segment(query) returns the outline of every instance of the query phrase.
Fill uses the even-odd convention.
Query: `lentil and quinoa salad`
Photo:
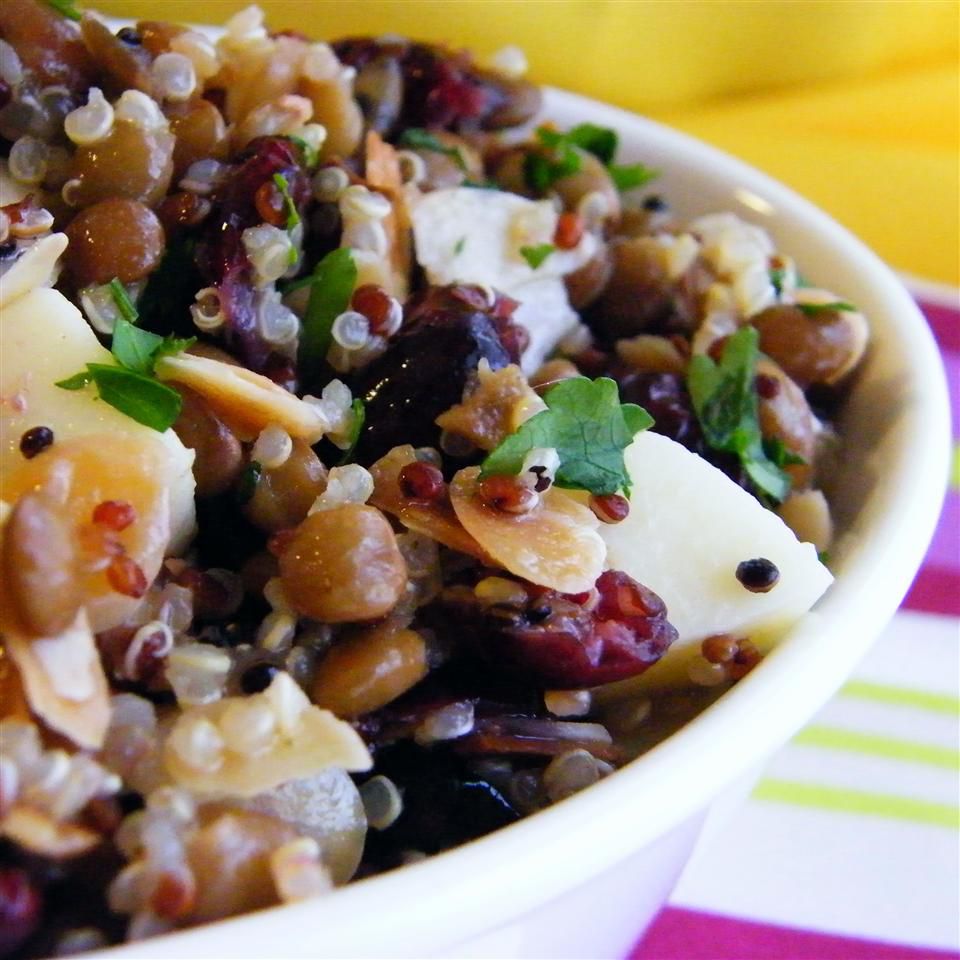
[[[818,484],[838,444],[830,419],[867,344],[867,321],[843,296],[809,286],[762,229],[721,211],[679,223],[646,165],[619,162],[616,132],[586,123],[564,130],[541,118],[541,96],[516,49],[480,64],[465,53],[391,36],[316,43],[293,31],[270,33],[255,6],[232,17],[219,39],[173,23],[141,22],[116,31],[67,0],[5,0],[0,7],[0,301],[2,308],[0,567],[0,955],[35,956],[76,952],[308,897],[479,837],[595,782],[662,738],[740,679],[827,587],[831,513]]]

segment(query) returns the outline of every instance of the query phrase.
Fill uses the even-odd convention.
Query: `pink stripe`
[[[628,960],[946,960],[959,956],[951,952],[910,947],[799,930],[687,910],[668,907],[661,912],[643,938],[630,954]]]
[[[931,566],[924,566],[919,571],[901,607],[917,611],[960,617],[960,576],[956,569],[948,569]]]
[[[960,577],[960,492],[951,490],[947,494],[939,520],[930,545],[922,565],[955,570]]]
[[[918,303],[927,320],[942,351],[960,352],[960,309],[955,306],[947,306],[926,302],[918,298]]]

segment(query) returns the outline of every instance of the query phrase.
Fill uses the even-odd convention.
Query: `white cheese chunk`
[[[668,438],[649,431],[639,434],[625,452],[625,462],[632,481],[629,516],[619,524],[601,525],[600,532],[607,545],[607,568],[622,570],[657,593],[666,603],[668,620],[678,629],[679,637],[663,659],[641,678],[646,685],[687,681],[683,667],[690,657],[698,654],[700,641],[713,634],[726,633],[749,638],[764,648],[809,610],[832,582],[832,576],[818,558],[814,544],[800,542],[782,520],[708,462]],[[737,580],[734,572],[741,561],[764,557],[779,569],[779,582],[767,593],[752,593]]]
[[[518,301],[521,305],[513,317],[528,330],[531,342],[521,361],[526,372],[535,370],[564,335],[576,325],[578,317],[570,305],[562,278],[582,266],[596,252],[598,240],[587,231],[575,249],[552,251],[536,269],[524,258],[520,248],[552,243],[558,215],[551,201],[534,201],[506,192],[459,187],[434,191],[423,196],[414,207],[412,216],[417,259],[432,284],[467,283],[485,285]]]

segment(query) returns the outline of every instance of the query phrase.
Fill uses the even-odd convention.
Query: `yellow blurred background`
[[[526,51],[533,79],[590,95],[664,121],[737,155],[797,189],[859,235],[897,269],[952,285],[960,283],[960,8],[958,0],[444,0],[261,0],[272,29],[294,28],[323,40],[356,34],[397,33],[471,48],[482,56],[510,43]],[[114,15],[188,22],[220,22],[247,3],[236,0],[103,0],[97,8]]]

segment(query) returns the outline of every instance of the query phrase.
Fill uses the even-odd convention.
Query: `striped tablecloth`
[[[960,956],[960,588],[960,301],[956,292],[917,287],[918,299],[941,347],[950,387],[955,448],[951,485],[934,541],[898,614],[840,693],[766,766],[748,797],[723,801],[710,814],[701,842],[668,904],[632,952],[629,960],[912,960]]]

